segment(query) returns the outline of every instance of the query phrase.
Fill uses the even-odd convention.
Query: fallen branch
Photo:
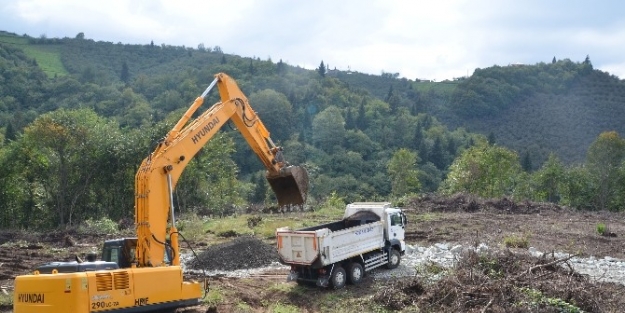
[[[485,313],[486,311],[492,303],[494,299],[495,298],[491,298],[489,302],[487,304],[482,310],[481,313]]]
[[[520,274],[516,277],[516,279],[520,278],[522,276],[533,273],[536,270],[547,267],[559,264],[560,263],[566,262],[572,258],[577,256],[580,254],[574,254],[567,257],[561,258],[548,263],[535,266],[531,267],[526,271]]]

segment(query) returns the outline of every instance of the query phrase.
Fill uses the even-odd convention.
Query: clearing
[[[625,305],[625,285],[610,283],[600,283],[572,271],[566,260],[547,257],[537,258],[526,253],[529,247],[545,252],[563,252],[588,257],[625,259],[625,214],[610,212],[582,212],[552,204],[527,202],[517,203],[507,199],[479,199],[465,194],[445,198],[427,194],[403,205],[409,221],[406,231],[407,245],[429,246],[439,243],[469,247],[485,244],[491,249],[485,254],[467,252],[455,268],[451,269],[431,264],[418,268],[418,276],[381,279],[369,274],[362,284],[335,291],[285,282],[288,269],[280,266],[269,267],[263,271],[250,271],[243,275],[227,275],[232,271],[266,266],[277,260],[272,240],[263,240],[249,236],[223,239],[216,245],[203,238],[192,243],[199,257],[187,264],[191,268],[205,268],[210,275],[211,290],[202,306],[180,310],[187,313],[222,312],[510,312],[617,312]],[[6,304],[15,275],[24,274],[38,264],[50,261],[73,260],[74,256],[98,249],[101,242],[110,236],[88,236],[64,232],[41,234],[6,232],[0,233],[0,285],[6,294],[0,293],[0,313],[11,312],[11,306]],[[300,213],[288,213],[299,219]]]

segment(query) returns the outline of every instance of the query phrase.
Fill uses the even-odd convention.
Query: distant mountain
[[[576,63],[567,59],[548,64],[542,63],[534,65],[499,66],[478,70],[468,79],[460,83],[447,104],[443,114],[435,114],[451,128],[462,126],[469,130],[488,135],[493,134],[497,143],[513,149],[523,154],[528,152],[539,166],[551,152],[555,152],[566,163],[580,163],[584,161],[587,148],[601,132],[613,130],[625,135],[625,82],[607,73],[593,69],[589,57],[584,62]]]
[[[399,115],[407,111],[413,116],[424,113],[435,117],[451,130],[461,128],[495,138],[496,143],[515,150],[521,155],[529,152],[535,167],[539,167],[551,151],[568,163],[583,162],[588,145],[603,131],[614,130],[625,136],[625,83],[616,77],[593,68],[589,58],[580,63],[565,59],[556,62],[527,65],[496,66],[476,70],[472,76],[458,80],[438,82],[408,80],[390,72],[377,75],[331,69],[326,72],[327,82],[317,84],[318,72],[271,61],[224,54],[218,46],[193,48],[151,44],[137,45],[95,41],[79,36],[75,38],[33,38],[0,31],[0,43],[5,58],[24,70],[10,72],[21,80],[6,80],[2,86],[15,100],[4,99],[5,110],[0,106],[0,127],[13,117],[10,108],[19,108],[24,121],[16,121],[18,126],[23,126],[38,114],[54,109],[61,103],[70,107],[76,103],[87,104],[106,116],[112,117],[128,113],[121,102],[113,106],[96,89],[95,96],[84,101],[85,95],[95,94],[87,84],[95,84],[104,89],[114,87],[121,94],[124,84],[149,102],[156,118],[161,118],[172,110],[184,105],[194,95],[190,83],[202,85],[211,73],[222,71],[236,78],[247,94],[271,88],[287,96],[296,116],[294,132],[310,139],[310,124],[315,115],[330,106],[338,106],[349,124],[357,114],[360,106],[365,105],[369,125],[360,127],[370,138],[384,138],[378,131],[387,131],[383,124],[376,130],[370,126],[384,122],[398,133],[393,144],[382,144],[389,148],[403,145],[418,150],[420,137],[414,131],[423,125],[391,126],[388,121],[399,122]],[[51,78],[68,76],[72,79],[44,82],[41,71]],[[422,150],[431,150],[436,136],[429,133],[430,139]],[[179,93],[180,99],[167,102],[173,89]],[[377,98],[388,105],[388,112],[380,106],[370,98]],[[454,154],[456,143],[441,138]],[[427,159],[431,151],[419,151]],[[36,89],[28,92],[28,85]]]

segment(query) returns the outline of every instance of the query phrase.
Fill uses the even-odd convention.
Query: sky
[[[309,69],[316,69],[322,61],[329,69],[348,70],[369,74],[398,73],[400,77],[440,81],[471,75],[476,68],[484,68],[496,65],[549,63],[554,58],[582,62],[588,55],[595,68],[625,80],[625,1],[609,0],[582,1],[578,0],[277,0],[89,0],[0,0],[0,30],[37,37],[58,38],[73,37],[82,32],[87,39],[126,44],[161,44],[196,48],[201,44],[208,48],[218,46],[226,53],[284,62]]]

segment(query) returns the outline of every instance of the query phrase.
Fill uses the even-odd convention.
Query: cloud
[[[136,44],[150,43],[196,47],[200,44],[210,47],[219,46],[226,52],[248,57],[270,58],[309,68],[316,68],[322,60],[332,68],[378,74],[384,71],[411,78],[447,79],[471,74],[477,68],[514,63],[531,64],[566,58],[580,62],[589,54],[595,67],[623,77],[623,58],[619,52],[625,50],[625,19],[621,13],[625,7],[621,2],[598,0],[590,4],[581,0],[526,1],[473,0],[423,1],[395,0],[319,0],[315,1],[259,0],[224,1],[208,0],[153,1],[149,0],[86,1],[72,0],[14,0],[0,3],[0,29],[21,34],[26,33],[32,36],[72,37],[81,32],[89,39]]]

